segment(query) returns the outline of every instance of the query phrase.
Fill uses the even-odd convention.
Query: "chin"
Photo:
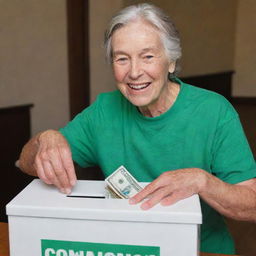
[[[145,93],[134,91],[136,92],[130,92],[122,90],[120,90],[124,97],[132,104],[137,107],[144,107],[150,105],[150,104],[153,100],[152,93]]]
[[[149,105],[150,103],[150,101],[148,100],[135,99],[127,98],[131,104],[132,104],[137,107],[145,107]]]

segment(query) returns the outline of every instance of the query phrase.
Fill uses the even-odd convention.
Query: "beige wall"
[[[68,98],[67,56],[66,13],[65,0],[46,0],[42,1],[38,0],[0,0],[0,87],[0,107],[32,103],[35,105],[32,109],[32,130],[33,134],[48,128],[53,128],[57,129],[67,122],[69,117]]]
[[[236,73],[234,77],[233,95],[238,96],[256,97],[256,40],[256,0],[240,0],[238,7],[238,19],[236,31],[236,40],[235,63],[235,67]]]

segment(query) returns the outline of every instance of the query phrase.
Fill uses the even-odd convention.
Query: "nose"
[[[143,73],[143,71],[139,60],[134,60],[136,59],[132,60],[130,63],[130,67],[129,74],[130,79],[135,80],[139,78]]]

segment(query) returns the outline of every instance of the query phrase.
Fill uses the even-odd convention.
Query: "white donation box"
[[[132,205],[125,199],[105,199],[105,181],[78,181],[72,192],[69,196],[60,193],[55,187],[47,185],[38,179],[35,179],[9,203],[6,207],[8,217],[9,227],[10,255],[15,256],[199,256],[199,244],[200,226],[202,219],[200,204],[198,195],[182,200],[171,206],[165,206],[157,205],[149,210],[140,210],[140,204]],[[145,186],[145,182],[140,185]]]

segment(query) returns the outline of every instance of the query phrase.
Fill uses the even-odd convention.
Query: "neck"
[[[164,113],[170,109],[173,106],[174,102],[175,102],[180,90],[180,85],[176,83],[172,82],[169,82],[166,87],[165,87],[161,93],[160,97],[157,100],[157,101],[148,106],[140,107],[139,106],[139,110],[144,116],[151,117],[155,117],[160,115]]]

